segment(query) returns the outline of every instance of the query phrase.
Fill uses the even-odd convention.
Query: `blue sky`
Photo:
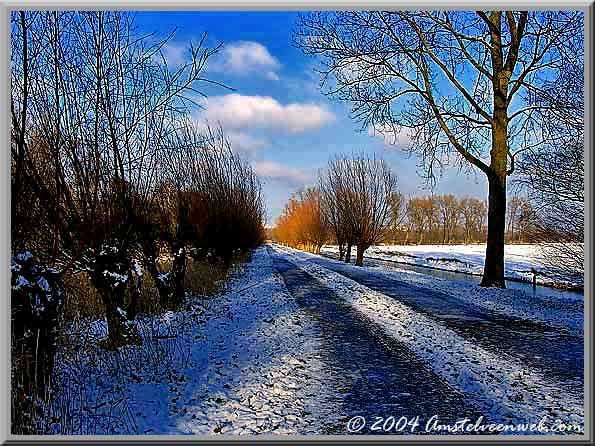
[[[269,224],[273,224],[292,192],[315,181],[317,173],[334,154],[365,151],[378,154],[388,161],[398,176],[401,192],[407,196],[429,194],[428,186],[417,173],[419,160],[406,154],[397,146],[387,145],[381,137],[371,135],[350,119],[348,105],[327,98],[320,92],[317,75],[314,71],[317,62],[292,46],[291,36],[297,13],[287,12],[146,11],[137,13],[136,24],[142,32],[155,32],[164,37],[177,27],[175,35],[163,51],[170,64],[180,63],[184,59],[188,45],[199,40],[204,32],[208,33],[207,45],[214,46],[223,42],[221,52],[212,58],[207,69],[207,77],[230,86],[233,90],[206,84],[203,89],[207,96],[204,110],[198,109],[193,113],[196,119],[221,124],[236,150],[249,159],[262,180]],[[486,198],[487,186],[483,175],[476,171],[467,174],[451,166],[437,182],[433,192]]]

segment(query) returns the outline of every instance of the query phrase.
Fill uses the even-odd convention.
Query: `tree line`
[[[551,94],[565,84],[582,82],[584,61],[584,15],[582,11],[318,11],[301,14],[294,33],[294,42],[304,53],[317,58],[323,93],[350,104],[353,119],[361,124],[364,130],[373,131],[395,141],[403,135],[408,142],[406,150],[419,156],[429,180],[453,154],[463,168],[477,168],[488,181],[488,212],[486,254],[481,286],[504,287],[504,244],[508,177],[514,174],[521,158],[550,144],[556,131],[547,123],[551,117],[574,120],[579,126],[582,119],[581,107],[574,114],[565,112],[576,104],[565,94]],[[568,76],[571,67],[578,68]]]
[[[138,311],[139,277],[145,270],[154,280],[163,309],[178,307],[184,300],[184,276],[189,259],[228,264],[236,254],[250,250],[263,240],[264,207],[260,182],[250,165],[234,152],[222,129],[214,129],[195,123],[188,114],[206,85],[218,83],[204,77],[208,60],[219,49],[206,47],[206,36],[187,48],[186,61],[177,66],[169,66],[162,50],[172,36],[164,39],[139,33],[134,26],[134,14],[122,11],[16,11],[11,14],[11,213],[12,287],[11,297],[13,376],[22,392],[16,398],[25,402],[34,385],[47,381],[51,371],[63,296],[62,280],[73,274],[86,274],[104,302],[108,333],[102,344],[109,349],[142,342],[133,321]],[[160,258],[165,252],[174,260],[166,271]]]
[[[372,213],[372,218],[379,218],[376,231],[369,238],[375,243],[398,244],[442,244],[485,243],[486,237],[487,206],[485,201],[472,197],[457,197],[451,194],[414,197],[407,198],[397,191],[396,186],[394,190],[385,189],[383,198],[385,212]],[[337,193],[331,187],[333,175],[328,173],[319,180],[319,185],[299,190],[292,195],[275,225],[272,236],[277,242],[319,254],[322,247],[329,243],[338,245],[341,259],[350,259],[349,240],[353,240],[350,246],[357,246],[358,237],[345,235],[354,232],[348,223],[363,216],[349,214],[349,218],[341,218],[341,211],[351,212],[352,203],[347,197]],[[506,217],[506,242],[511,243],[523,243],[541,240],[537,235],[539,225],[533,205],[527,197],[515,195],[509,199]],[[347,175],[351,170],[345,169],[341,175]],[[334,160],[330,166],[337,168]],[[370,245],[359,243],[366,247]]]
[[[465,243],[485,243],[487,234],[487,203],[483,200],[473,197],[458,197],[452,194],[434,195],[406,198],[399,194],[391,197],[391,222],[385,239],[386,243],[411,244],[442,244]],[[507,202],[507,210],[505,220],[505,242],[510,243],[519,243],[530,242],[534,240],[536,217],[532,203],[527,197],[520,195],[512,195]]]

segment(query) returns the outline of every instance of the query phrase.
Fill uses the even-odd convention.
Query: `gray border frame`
[[[0,263],[1,282],[7,296],[1,307],[6,311],[0,348],[6,364],[1,370],[0,400],[5,402],[0,409],[4,422],[0,422],[0,439],[6,444],[197,444],[213,445],[234,444],[322,444],[327,445],[362,444],[411,444],[422,445],[439,443],[452,445],[470,442],[477,444],[593,444],[593,370],[592,366],[593,352],[592,334],[593,310],[593,279],[592,275],[593,257],[593,128],[587,124],[585,131],[585,162],[587,170],[585,177],[585,241],[586,247],[585,270],[584,338],[585,358],[585,435],[551,436],[532,435],[518,436],[434,436],[351,436],[345,435],[285,436],[276,435],[264,436],[150,436],[18,436],[10,434],[10,310],[9,306],[10,286],[9,256],[10,248],[10,200],[9,113],[6,113],[0,128],[2,174],[2,208],[5,212],[0,220],[2,226],[0,242],[4,248]],[[0,61],[4,62],[4,69],[0,71],[0,103],[7,107],[10,88],[9,53],[10,31],[9,15],[11,10],[22,9],[104,9],[149,10],[236,10],[383,9],[471,9],[482,8],[505,9],[520,8],[532,10],[541,9],[579,9],[585,12],[585,121],[593,123],[593,80],[594,0],[542,0],[537,3],[526,0],[444,0],[434,0],[324,0],[175,0],[167,3],[162,0],[90,0],[0,0]]]

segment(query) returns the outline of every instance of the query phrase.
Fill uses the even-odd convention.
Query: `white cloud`
[[[273,56],[270,53],[266,47],[259,43],[250,41],[239,41],[224,46],[222,50],[215,56],[210,67],[216,71],[225,72],[229,72],[238,75],[245,75],[262,73],[267,79],[274,80],[280,80],[277,72],[281,66],[280,62]]]
[[[334,114],[323,106],[311,103],[294,103],[283,105],[273,98],[266,96],[247,96],[233,93],[228,95],[210,97],[203,100],[204,109],[198,117],[199,121],[204,122],[219,123],[226,129],[232,130],[236,129],[257,128],[285,131],[291,133],[298,133],[317,129],[335,120]]]
[[[175,67],[183,64],[189,56],[188,50],[186,44],[170,41],[161,48],[161,52],[164,58],[166,59],[168,66]],[[155,57],[161,61],[161,57],[158,52]]]
[[[270,80],[276,81],[280,80],[280,77],[276,73],[272,71],[268,71],[265,75],[265,79],[266,78]]]
[[[269,143],[267,140],[255,137],[243,132],[235,131],[225,132],[226,137],[228,137],[232,145],[232,149],[237,152],[241,152],[249,154],[254,154],[257,150],[265,147],[269,145]]]
[[[388,125],[377,125],[368,127],[368,135],[381,138],[386,146],[395,148],[404,149],[410,147],[412,140],[411,130],[406,128],[394,129]]]
[[[257,175],[263,178],[288,184],[296,185],[297,184],[301,185],[305,183],[310,179],[309,175],[300,169],[289,167],[273,161],[261,161],[259,162],[254,162],[253,166]]]

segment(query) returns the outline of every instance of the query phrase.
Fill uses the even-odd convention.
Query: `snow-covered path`
[[[561,340],[549,335],[565,327],[571,343],[582,343],[582,324],[571,322],[577,315],[556,316],[523,306],[524,313],[501,295],[472,294],[477,287],[454,287],[459,299],[448,295],[451,284],[396,271],[362,269],[298,251],[269,245],[255,250],[251,259],[234,273],[224,292],[211,299],[192,299],[184,311],[148,317],[137,322],[144,342],[142,346],[131,346],[114,353],[95,348],[60,358],[58,374],[64,378],[64,389],[56,394],[56,418],[63,419],[59,412],[69,405],[69,425],[52,424],[52,433],[63,434],[348,434],[347,423],[352,416],[365,416],[369,424],[376,417],[419,417],[423,423],[434,415],[445,425],[467,417],[474,421],[482,414],[488,422],[534,422],[545,416],[583,425],[581,357],[569,343],[567,356],[542,352],[547,360],[522,360],[514,344],[535,330],[537,342],[550,347]],[[497,331],[507,308],[520,315],[512,331]],[[102,337],[101,322],[92,335]],[[368,424],[359,433],[370,433]]]
[[[498,304],[506,298],[507,290],[487,290],[483,293],[491,302],[483,307],[467,296],[473,288],[450,283],[451,293],[438,292],[422,280],[416,284],[415,275],[405,274],[411,281],[400,281],[395,278],[400,273],[356,267],[292,249],[274,246],[299,267],[332,289],[371,323],[381,328],[383,335],[400,342],[453,387],[462,391],[493,421],[520,423],[545,417],[583,424],[582,336],[577,336],[583,324],[572,320],[577,317],[574,307],[555,306],[559,313],[570,312],[552,317],[548,312],[533,312],[529,309],[520,317],[505,317]],[[440,286],[446,291],[449,284],[444,283]],[[570,348],[569,352],[559,351],[565,347]],[[555,350],[553,354],[547,351],[551,346]],[[538,347],[540,351],[536,353],[530,350]],[[539,354],[548,355],[543,361]],[[564,329],[561,324],[571,322]],[[553,366],[551,362],[562,362]]]
[[[370,322],[330,289],[295,265],[280,253],[271,249],[275,268],[282,276],[289,291],[320,330],[320,353],[323,367],[327,371],[326,392],[334,396],[325,402],[326,408],[341,415],[343,422],[330,427],[326,433],[347,434],[345,422],[355,416],[363,416],[369,421],[376,417],[405,416],[412,419],[416,416],[426,420],[435,414],[444,423],[454,423],[463,417],[476,418],[481,415],[461,392],[455,390],[437,376],[413,355],[403,344],[385,336],[379,328]],[[368,425],[359,434],[373,433]]]
[[[582,383],[584,364],[583,360],[582,317],[572,320],[574,327],[569,327],[568,317],[560,324],[548,324],[542,320],[519,317],[515,312],[495,312],[485,304],[460,296],[472,291],[476,291],[478,287],[455,287],[450,293],[422,283],[414,283],[402,274],[395,274],[384,268],[360,268],[325,258],[312,257],[310,261],[353,280],[364,286],[405,303],[416,311],[430,316],[462,337],[482,347],[513,356],[519,360],[543,369],[561,379]],[[582,316],[576,301],[571,301],[567,307]],[[559,306],[555,315],[560,316]]]
[[[454,389],[436,375],[401,344],[386,337],[331,290],[294,265],[281,253],[269,247],[255,252],[252,262],[246,266],[242,274],[240,290],[228,293],[225,298],[229,322],[211,317],[204,328],[208,355],[189,377],[189,381],[177,386],[175,411],[168,424],[173,433],[207,434],[212,433],[244,434],[248,433],[349,434],[346,422],[354,416],[366,416],[370,421],[376,416],[419,416],[425,420],[436,414],[443,423],[453,423],[464,417],[475,419],[481,415],[463,393]],[[371,433],[366,427],[359,434]],[[154,420],[145,420],[148,426]]]

